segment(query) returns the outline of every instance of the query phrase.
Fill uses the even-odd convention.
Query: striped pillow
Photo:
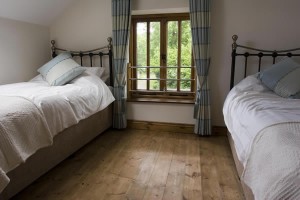
[[[282,97],[289,98],[293,98],[298,96],[299,95],[295,95],[300,92],[300,64],[299,64],[290,58],[286,58],[273,65],[259,74],[259,77],[263,84],[267,86],[268,88],[272,90],[277,94]]]
[[[62,53],[38,69],[38,71],[48,83],[52,86],[60,86],[65,84],[73,79],[83,73],[85,69],[75,62],[72,58],[71,54],[69,53]]]

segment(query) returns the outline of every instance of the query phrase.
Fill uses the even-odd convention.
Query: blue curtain
[[[115,99],[113,113],[113,128],[121,129],[126,128],[127,124],[126,111],[126,97],[125,93],[126,87],[125,89],[126,83],[126,68],[128,49],[129,37],[130,33],[131,13],[131,0],[112,0],[112,12],[113,34],[113,73],[114,87],[113,91]]]
[[[202,136],[211,135],[211,125],[210,102],[210,91],[208,81],[208,77],[210,65],[210,16],[211,0],[189,0],[190,18],[191,23],[192,39],[192,45],[195,64],[196,71],[197,75],[197,88],[195,104],[194,109],[194,117],[196,120],[194,132]]]

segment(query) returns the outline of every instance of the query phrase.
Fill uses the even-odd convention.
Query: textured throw
[[[256,136],[252,145],[251,153],[248,158],[242,178],[243,178],[245,183],[252,189],[255,199],[260,200],[295,199],[300,199],[300,127],[300,123],[281,123],[279,124],[273,125],[264,129]]]
[[[5,96],[0,96],[0,166],[0,193],[4,188],[8,184],[9,180],[5,173],[12,169],[16,167],[27,159],[31,155],[41,148],[52,144],[52,137],[42,112],[35,106],[35,104],[25,98],[21,97]]]

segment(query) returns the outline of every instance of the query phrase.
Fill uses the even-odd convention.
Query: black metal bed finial
[[[107,47],[109,47],[107,48],[111,50],[112,48],[112,38],[110,37],[108,37],[107,40],[109,43]]]
[[[232,37],[233,41],[232,45],[232,49],[236,49],[237,47],[237,43],[236,42],[238,38],[238,36],[237,35],[233,35]]]

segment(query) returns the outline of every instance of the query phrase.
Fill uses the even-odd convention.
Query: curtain
[[[112,12],[113,34],[113,74],[114,86],[113,91],[115,99],[116,99],[113,106],[113,128],[121,129],[126,128],[127,124],[126,111],[126,96],[125,92],[126,88],[126,68],[128,49],[129,37],[130,33],[131,13],[131,0],[112,0]]]
[[[196,119],[194,132],[199,135],[204,136],[211,135],[211,125],[210,102],[210,91],[208,81],[208,77],[210,65],[210,8],[211,0],[189,0],[190,18],[191,23],[192,39],[192,45],[195,64],[197,79],[197,87],[195,104],[194,109],[194,118]]]

